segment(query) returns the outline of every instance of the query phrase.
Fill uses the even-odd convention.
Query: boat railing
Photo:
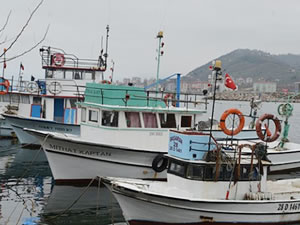
[[[10,82],[10,86],[7,95],[12,94],[18,94],[18,93],[34,95],[60,95],[73,96],[81,98],[85,97],[84,96],[84,92],[86,87],[84,84],[80,84],[75,81],[77,80],[71,80],[55,79],[51,80],[47,79],[40,79],[33,81],[23,80],[19,78],[18,79],[14,79],[14,77],[11,78],[7,80]],[[57,90],[53,90],[53,89],[54,88],[50,86],[54,86],[56,85],[57,86]]]
[[[40,52],[42,60],[42,67],[43,69],[54,70],[63,70],[84,71],[105,71],[106,69],[105,63],[102,57],[100,55],[97,60],[93,59],[80,59],[74,55],[73,54],[69,54],[64,51],[61,49],[50,47],[45,47],[45,46],[40,49]]]
[[[122,105],[127,106],[130,100],[142,103],[145,102],[144,106],[149,107],[155,105],[163,104],[167,107],[175,107],[177,102],[181,103],[179,107],[183,107],[187,109],[190,108],[195,108],[199,105],[204,106],[206,111],[208,102],[204,95],[202,94],[180,93],[180,99],[176,99],[176,93],[167,91],[160,91],[158,92],[149,90],[149,91],[132,89],[128,88],[128,89],[121,88],[117,88],[114,86],[113,88],[105,87],[106,88],[98,87],[89,87],[90,91],[85,93],[85,97],[95,97],[95,92],[100,99],[100,104],[104,104],[109,100],[121,100]],[[122,93],[117,96],[113,95],[105,94],[111,92],[117,93],[116,92]]]

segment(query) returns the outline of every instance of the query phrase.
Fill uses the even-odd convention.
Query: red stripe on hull
[[[266,222],[254,223],[246,223],[234,222],[230,223],[226,222],[206,222],[188,223],[172,223],[158,222],[142,221],[138,221],[132,220],[127,222],[131,225],[259,225],[257,224],[266,225],[285,225],[290,224],[299,225],[300,219],[299,221],[289,222],[273,222],[264,223]]]

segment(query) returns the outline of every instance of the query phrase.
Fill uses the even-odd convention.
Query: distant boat
[[[105,177],[101,179],[113,193],[122,208],[124,217],[130,225],[176,224],[180,225],[195,224],[268,224],[287,224],[300,222],[300,179],[272,181],[267,181],[267,170],[271,163],[263,161],[264,155],[259,153],[260,149],[254,144],[250,146],[242,144],[236,147],[236,157],[232,157],[222,150],[222,146],[208,136],[200,133],[172,131],[169,138],[168,165],[167,181],[148,181],[137,179],[115,178]],[[245,146],[253,149],[251,156],[242,156],[242,151]]]
[[[60,49],[49,47],[44,47],[40,49],[43,66],[45,70],[45,79],[40,79],[36,81],[24,82],[22,81],[16,90],[12,89],[2,98],[8,101],[7,109],[3,116],[13,129],[22,145],[39,145],[38,140],[33,136],[23,131],[23,127],[34,129],[63,133],[80,134],[79,122],[80,114],[76,102],[82,101],[85,89],[86,82],[100,82],[102,79],[102,74],[106,67],[100,57],[96,60],[86,59],[78,59],[75,55],[67,53]]]

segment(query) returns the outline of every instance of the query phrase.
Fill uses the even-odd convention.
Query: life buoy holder
[[[8,93],[10,85],[10,82],[9,81],[5,79],[4,81],[0,83],[0,86],[4,87],[0,89],[3,89],[0,91],[0,95],[4,95]]]
[[[65,63],[65,58],[63,54],[61,53],[55,53],[54,55],[53,53],[52,60],[52,64],[59,67],[63,66]]]
[[[52,94],[56,95],[61,93],[62,91],[62,85],[57,81],[52,81],[48,86],[48,91]]]
[[[272,142],[278,139],[281,133],[281,125],[279,119],[275,116],[271,114],[264,114],[257,120],[256,125],[256,132],[259,138],[263,141],[268,142]],[[275,126],[275,131],[273,135],[271,133],[268,126],[264,127],[268,130],[265,133],[262,128],[262,122],[266,120],[271,120],[274,122]]]
[[[104,84],[111,84],[111,81],[107,80],[102,80],[101,83]]]
[[[26,87],[27,91],[31,93],[38,92],[38,88],[39,88],[37,83],[35,81],[31,81],[27,83]]]
[[[173,94],[169,93],[165,95],[164,98],[164,102],[166,106],[169,106],[169,101],[171,101],[171,104],[174,108],[176,106],[176,102],[175,97]]]
[[[152,167],[155,172],[161,172],[165,170],[167,168],[168,160],[164,155],[165,154],[159,154],[153,159],[152,163]]]
[[[220,119],[220,123],[219,125],[222,130],[225,134],[233,136],[238,134],[243,128],[245,123],[245,119],[241,111],[235,108],[231,108],[231,109],[226,110],[222,115]],[[234,129],[226,127],[226,120],[229,115],[233,115],[238,117],[239,119],[239,123],[238,127]]]

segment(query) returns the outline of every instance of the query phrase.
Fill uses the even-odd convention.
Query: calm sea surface
[[[122,213],[116,201],[107,189],[103,187],[92,186],[87,189],[85,187],[61,185],[54,185],[48,163],[43,150],[34,150],[22,148],[16,143],[14,143],[10,140],[0,140],[0,225],[35,225],[39,224],[52,225],[97,225],[125,222]],[[249,102],[217,101],[214,118],[218,120],[223,112],[230,107],[238,108],[246,115],[250,113],[250,106]],[[293,115],[289,121],[291,125],[289,137],[290,141],[300,143],[300,104],[293,104],[294,108]],[[266,113],[277,114],[277,108],[280,103],[263,103],[257,114]],[[300,173],[294,172],[287,177],[300,177]],[[211,108],[211,104],[208,104],[208,112]],[[211,117],[210,111],[205,117]],[[246,123],[250,122],[249,118]]]

